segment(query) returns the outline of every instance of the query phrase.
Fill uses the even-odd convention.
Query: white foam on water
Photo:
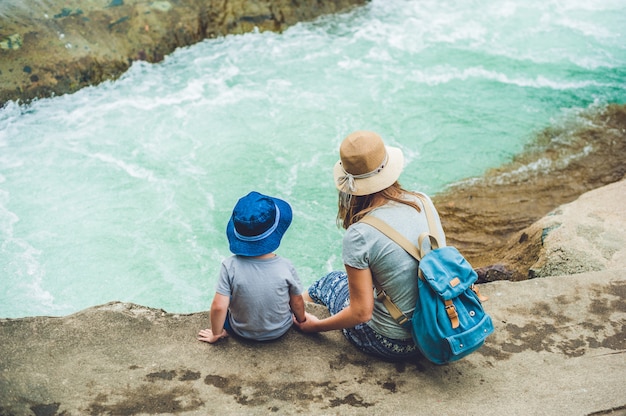
[[[139,166],[127,163],[112,156],[106,154],[96,153],[88,156],[106,163],[120,169],[131,177],[141,179],[147,180],[149,182],[156,182],[155,176],[153,172]]]
[[[549,79],[543,76],[538,76],[533,79],[517,77],[511,77],[507,74],[485,69],[482,67],[475,67],[459,69],[448,66],[439,66],[427,71],[414,71],[411,78],[417,82],[426,84],[432,86],[449,83],[458,80],[465,81],[472,78],[495,81],[499,83],[513,85],[521,87],[540,88],[547,88],[555,90],[559,90],[578,89],[590,87],[607,88],[620,87],[620,85],[615,83],[604,83],[593,80],[586,80],[567,82]]]

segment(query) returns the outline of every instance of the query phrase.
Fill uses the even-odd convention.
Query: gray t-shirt
[[[370,268],[373,276],[402,311],[411,317],[417,298],[417,272],[418,262],[402,248],[379,231],[368,224],[356,223],[348,228],[343,239],[343,260],[345,264],[358,269]],[[420,213],[408,205],[392,202],[374,210],[370,214],[383,220],[410,241],[416,245],[420,234],[429,230],[426,215],[420,200],[415,198],[418,204],[422,208]],[[411,334],[396,323],[390,315],[382,302],[375,301],[372,319],[366,324],[379,333],[393,339],[411,339]],[[438,216],[430,198],[427,198],[436,216],[436,220],[439,236],[443,236],[444,241],[440,241],[440,245],[445,245],[445,236]]]
[[[284,334],[292,325],[292,314],[289,303],[291,295],[299,295],[303,293],[303,288],[295,269],[289,260],[277,256],[267,259],[258,259],[242,256],[231,256],[222,262],[219,279],[217,285],[216,292],[230,298],[229,312],[230,318],[229,323],[236,334],[246,338],[263,341],[277,338]]]

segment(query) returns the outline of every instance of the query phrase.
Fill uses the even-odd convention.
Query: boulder
[[[499,280],[521,280],[529,278],[569,275],[593,271],[617,269],[626,269],[626,179],[585,193],[572,202],[561,206],[530,226],[514,234],[507,243],[493,252],[499,263],[478,269],[480,282]]]
[[[586,193],[573,202],[562,206],[518,235],[518,248],[511,247],[511,251],[525,251],[525,247],[533,243],[541,247],[536,260],[530,267],[529,277],[545,277],[559,275],[568,275],[594,271],[617,269],[626,269],[626,180],[621,181]]]
[[[580,114],[574,129],[570,125],[548,128],[539,134],[536,140],[511,162],[487,172],[482,177],[466,179],[452,186],[432,198],[440,214],[449,244],[457,246],[473,266],[489,272],[489,280],[509,279],[520,280],[535,276],[530,270],[536,266],[545,238],[538,238],[534,229],[527,229],[543,217],[549,223],[560,206],[574,201],[586,192],[623,180],[626,174],[626,166],[623,156],[626,152],[626,106],[613,104],[599,111],[590,111]],[[604,227],[624,228],[624,223],[615,217],[624,217],[623,184],[601,196],[610,209],[615,209],[612,219]],[[600,204],[584,200],[580,202],[591,209]],[[582,216],[574,219],[570,217],[567,221],[573,220],[575,228],[584,220]],[[570,270],[555,271],[551,274],[569,273]],[[551,226],[544,222],[538,226],[542,229]],[[574,216],[577,208],[573,208],[570,214]],[[613,201],[623,201],[621,206]]]

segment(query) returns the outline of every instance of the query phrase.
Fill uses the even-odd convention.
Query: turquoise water
[[[453,183],[509,161],[544,128],[570,120],[578,111],[626,102],[626,1],[572,1],[482,2],[375,0],[365,7],[290,28],[282,34],[254,33],[211,40],[175,52],[160,64],[136,63],[122,79],[28,105],[8,104],[0,113],[0,317],[67,314],[116,299],[182,313],[209,309],[220,261],[229,255],[224,226],[237,199],[252,189],[287,199],[294,207],[294,221],[277,253],[292,259],[305,284],[331,269],[341,269],[341,231],[335,226],[336,196],[330,172],[343,136],[355,129],[377,130],[389,144],[403,148],[407,161],[401,181],[404,186],[434,194]]]

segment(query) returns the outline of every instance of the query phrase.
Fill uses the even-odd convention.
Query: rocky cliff
[[[322,15],[344,11],[354,6],[364,4],[368,0],[230,0],[102,0],[92,1],[70,0],[57,1],[19,0],[3,0],[0,4],[0,107],[8,100],[27,102],[33,99],[74,92],[81,88],[119,77],[138,59],[157,63],[178,47],[191,45],[204,39],[259,30],[281,31],[298,22],[311,20]]]
[[[622,180],[626,174],[626,163],[623,156],[626,152],[626,106],[613,104],[600,111],[580,115],[577,129],[552,127],[544,130],[525,152],[519,155],[510,163],[485,173],[483,177],[469,179],[453,185],[433,199],[441,216],[449,243],[460,247],[471,263],[482,270],[481,281],[504,279],[511,280],[523,280],[535,275],[546,232],[523,230],[546,215],[551,217],[560,205],[573,201],[585,192]],[[623,212],[623,208],[614,205],[616,212]]]

